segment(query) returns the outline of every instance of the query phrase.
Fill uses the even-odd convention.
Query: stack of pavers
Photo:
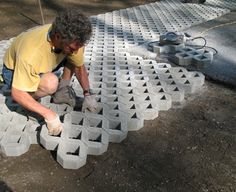
[[[97,100],[99,103],[99,109],[96,114],[88,112],[83,113],[75,108],[73,109],[66,105],[57,105],[50,102],[50,97],[46,97],[41,100],[41,103],[51,108],[60,114],[64,129],[59,136],[49,136],[47,128],[43,122],[37,122],[30,119],[28,113],[10,98],[10,91],[5,86],[1,85],[0,98],[0,147],[1,152],[8,156],[18,156],[28,151],[31,144],[41,143],[47,150],[57,150],[57,160],[64,168],[73,169],[78,169],[86,163],[87,155],[100,155],[107,150],[109,142],[120,142],[126,138],[128,131],[140,130],[144,125],[144,120],[149,120],[154,119],[158,116],[158,112],[170,109],[173,103],[183,103],[186,93],[194,93],[200,89],[204,83],[204,75],[199,72],[190,72],[182,67],[172,67],[167,63],[158,63],[153,60],[146,60],[137,55],[130,55],[128,51],[129,45],[138,46],[146,41],[156,39],[160,34],[170,31],[179,31],[222,15],[230,11],[227,9],[211,6],[188,4],[183,4],[175,0],[166,0],[141,6],[111,12],[91,17],[94,34],[85,51],[85,64],[88,68],[91,87],[97,95]],[[77,94],[82,97],[82,90],[74,76],[71,83]],[[12,40],[0,41],[0,53],[1,57]]]

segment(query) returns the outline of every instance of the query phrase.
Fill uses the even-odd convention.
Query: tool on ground
[[[160,39],[159,44],[162,45],[178,45],[184,43],[185,39],[185,38],[184,34],[176,32],[168,32],[162,35],[160,35]]]

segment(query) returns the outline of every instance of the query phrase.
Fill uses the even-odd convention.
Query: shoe
[[[76,94],[74,90],[71,86],[67,85],[69,86],[65,86],[60,88],[52,95],[52,99],[53,103],[58,104],[62,104],[64,103],[69,105],[74,108],[76,104]]]

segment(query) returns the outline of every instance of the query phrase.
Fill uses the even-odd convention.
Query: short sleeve
[[[17,59],[14,71],[13,79],[12,83],[12,87],[13,87],[20,90],[28,92],[33,92],[37,91],[40,82],[40,78],[39,74],[36,73],[32,66],[27,62],[20,59]]]

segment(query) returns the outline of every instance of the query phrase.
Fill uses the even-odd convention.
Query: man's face
[[[82,44],[77,41],[73,41],[69,43],[67,42],[62,42],[62,50],[64,54],[70,55],[74,53],[75,55],[82,46],[83,48],[83,44]]]

